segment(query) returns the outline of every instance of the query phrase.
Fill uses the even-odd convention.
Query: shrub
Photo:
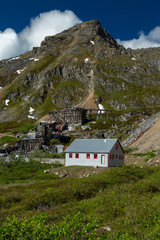
[[[17,138],[9,136],[2,136],[0,139],[0,145],[3,145],[7,143],[9,144],[13,144],[17,142],[19,140]]]
[[[51,168],[51,165],[49,164],[41,163],[37,161],[31,160],[28,162],[20,158],[19,159],[8,161],[10,162],[5,162],[5,160],[0,160],[0,184],[4,184],[22,182],[28,182],[33,180],[37,180],[52,179],[57,177],[53,174],[51,175],[49,174],[45,174],[43,171],[46,169]]]
[[[0,228],[0,239],[9,239],[7,240],[16,239],[30,239],[34,240],[41,239],[53,239],[57,240],[64,239],[68,240],[73,239],[93,239],[93,237],[96,237],[96,233],[92,231],[98,226],[98,225],[95,219],[90,216],[88,218],[83,216],[82,213],[78,212],[75,216],[71,217],[68,215],[64,220],[57,224],[47,224],[48,216],[49,215],[45,214],[36,215],[32,218],[21,221],[16,217],[7,218],[4,224]]]

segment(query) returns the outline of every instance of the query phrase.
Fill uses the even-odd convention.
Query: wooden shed
[[[124,151],[120,143],[117,139],[76,139],[65,151],[65,166],[73,166],[71,165],[80,166],[90,166],[107,167],[122,166],[124,163]]]

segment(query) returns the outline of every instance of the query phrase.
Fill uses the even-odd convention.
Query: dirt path
[[[7,189],[11,187],[24,186],[30,185],[35,183],[36,182],[34,179],[34,181],[26,183],[16,183],[12,184],[0,185],[0,189]]]
[[[94,92],[91,92],[84,101],[77,105],[77,107],[79,107],[91,109],[98,109],[98,107],[96,103],[95,102],[95,97]]]
[[[143,133],[143,135],[138,138],[134,143],[130,145],[131,148],[135,148],[139,149],[134,152],[136,152],[143,153],[155,150],[160,150],[160,114],[158,118],[158,119],[147,131]]]

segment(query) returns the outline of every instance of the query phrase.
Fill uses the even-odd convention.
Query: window
[[[124,157],[122,154],[121,158],[122,156],[122,161]]]
[[[116,143],[115,148],[117,150],[118,150],[118,146],[119,148],[118,143]]]
[[[110,153],[110,159],[112,159],[112,155]]]
[[[69,153],[69,158],[72,158],[72,153]]]
[[[119,160],[121,160],[121,155],[119,155]]]
[[[98,158],[98,154],[94,154],[94,159],[97,159]]]
[[[79,153],[76,153],[75,156],[75,158],[79,158]]]
[[[90,159],[90,154],[88,152],[86,155],[87,160],[88,159]]]
[[[112,159],[114,159],[114,155],[112,155]]]
[[[116,153],[116,157],[117,159],[117,155]]]

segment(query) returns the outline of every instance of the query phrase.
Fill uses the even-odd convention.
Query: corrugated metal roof
[[[80,153],[78,152],[85,153],[95,153],[106,152],[104,153],[110,152],[110,151],[114,145],[117,141],[117,139],[76,139],[65,151],[65,152],[69,152]]]

